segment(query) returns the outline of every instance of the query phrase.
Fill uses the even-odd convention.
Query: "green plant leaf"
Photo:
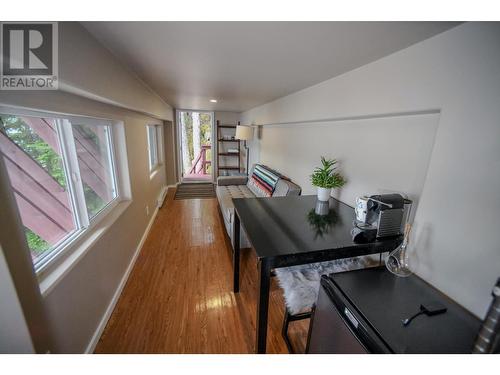
[[[338,188],[343,186],[346,182],[345,178],[338,172],[336,170],[337,159],[327,159],[323,156],[321,156],[321,162],[322,166],[315,168],[312,175],[310,176],[311,182],[314,186],[325,188]]]

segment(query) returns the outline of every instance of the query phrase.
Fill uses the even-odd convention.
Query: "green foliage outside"
[[[337,161],[334,159],[327,159],[322,156],[321,159],[322,167],[315,167],[313,174],[310,176],[312,184],[315,186],[325,188],[338,188],[343,186],[347,182],[344,178],[340,173],[336,172],[336,167]]]
[[[90,127],[86,125],[77,124],[73,124],[72,126],[74,130],[75,131],[79,131],[86,139],[95,144],[98,150],[100,150],[100,142],[98,137]]]
[[[56,180],[62,188],[66,188],[66,180],[61,157],[40,137],[33,131],[31,127],[24,123],[21,118],[16,116],[0,115],[0,131],[4,132],[7,136],[21,148]]]
[[[88,214],[90,218],[94,216],[104,207],[106,203],[96,194],[94,190],[90,188],[87,184],[83,182],[83,187],[86,204]]]
[[[25,227],[25,233],[28,245],[32,253],[36,256],[38,256],[51,248],[50,244],[44,240],[28,228]]]
[[[191,165],[197,155],[194,155],[193,136],[193,123],[192,112],[182,112],[182,114],[186,131],[188,146],[188,153],[190,161]],[[200,131],[201,145],[210,145],[211,143],[212,121],[210,113],[200,113]],[[207,160],[212,160],[211,149],[206,150]],[[207,166],[207,172],[211,174],[211,166]]]

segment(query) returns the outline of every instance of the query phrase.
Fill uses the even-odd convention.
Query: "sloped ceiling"
[[[167,102],[177,108],[234,111],[244,111],[362,66],[456,26],[458,22],[82,22],[85,28]],[[209,103],[212,98],[217,99],[217,103]]]

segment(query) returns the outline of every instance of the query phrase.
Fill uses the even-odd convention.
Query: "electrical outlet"
[[[149,207],[147,204],[145,208],[146,214],[148,217],[149,215]]]

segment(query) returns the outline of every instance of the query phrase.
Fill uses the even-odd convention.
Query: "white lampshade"
[[[235,139],[242,140],[252,140],[254,135],[254,128],[250,126],[247,126],[237,125],[236,130]]]

